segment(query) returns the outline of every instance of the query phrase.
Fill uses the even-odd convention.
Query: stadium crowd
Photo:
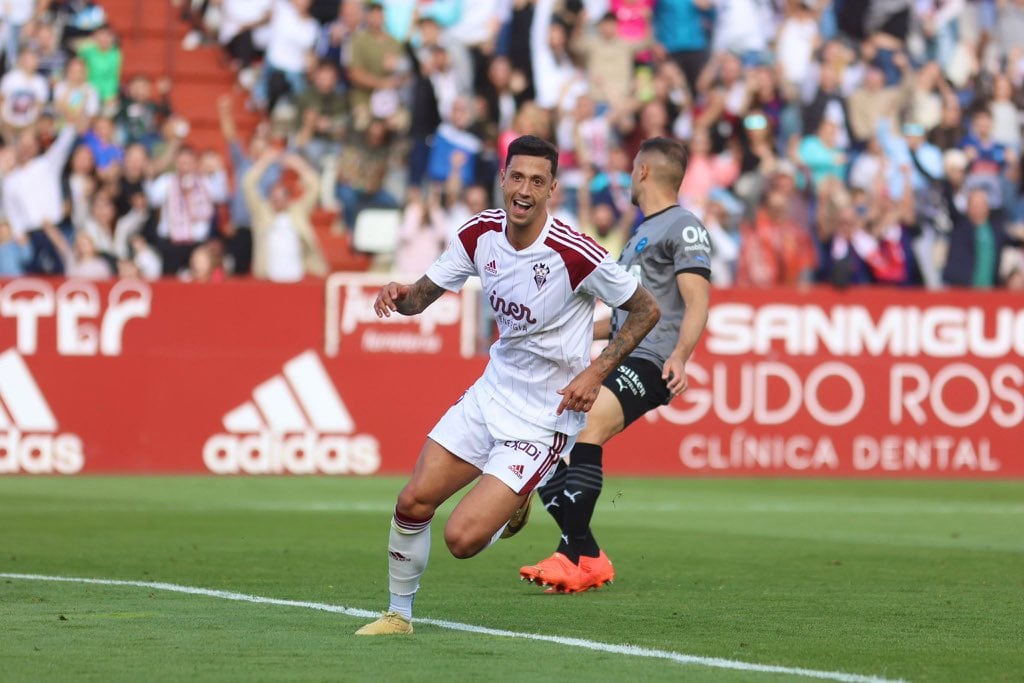
[[[98,3],[87,0],[6,0],[0,4],[4,72],[0,85],[0,209],[0,276],[39,273],[93,278],[173,276],[203,282],[244,274],[290,282],[328,269],[310,219],[317,206],[338,212],[341,229],[354,230],[364,209],[385,208],[402,212],[394,269],[422,273],[469,215],[501,202],[496,181],[511,139],[530,132],[555,142],[561,154],[554,213],[618,254],[639,218],[628,192],[632,158],[644,138],[669,135],[687,143],[691,160],[678,200],[703,218],[715,248],[714,285],[795,286],[810,283],[1024,288],[1024,207],[1020,107],[1024,100],[1024,0],[382,0],[173,0],[191,29],[182,47],[219,42],[252,108],[266,116],[249,140],[240,137],[230,96],[216,103],[231,159],[188,147],[189,124],[170,109],[168,79],[123,78],[119,43]]]

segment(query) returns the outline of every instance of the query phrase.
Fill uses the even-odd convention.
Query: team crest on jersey
[[[545,283],[550,272],[549,268],[544,263],[538,263],[533,265],[534,276],[534,280],[537,286],[539,291]]]

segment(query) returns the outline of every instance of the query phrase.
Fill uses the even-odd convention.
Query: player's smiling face
[[[519,228],[526,228],[543,224],[546,219],[546,204],[557,182],[552,178],[550,161],[542,157],[517,155],[511,158],[502,176],[502,185],[509,225]]]

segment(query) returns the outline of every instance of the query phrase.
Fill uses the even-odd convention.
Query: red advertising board
[[[370,276],[338,276],[286,286],[244,280],[220,285],[127,282],[111,283],[29,279],[0,282],[0,474],[165,473],[360,475],[409,472],[429,427],[481,372],[487,358],[474,354],[479,300],[475,292],[445,295],[424,317],[379,320],[368,310],[381,279]],[[890,290],[810,291],[717,290],[708,329],[689,369],[691,389],[681,398],[642,419],[608,446],[607,470],[620,474],[766,476],[1024,477],[1020,444],[1024,417],[1024,308],[1013,295]]]

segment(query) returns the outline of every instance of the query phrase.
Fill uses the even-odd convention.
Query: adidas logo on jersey
[[[23,472],[29,474],[74,474],[82,470],[85,462],[81,438],[77,434],[59,433],[56,418],[24,360],[15,349],[10,349],[0,355],[0,474]]]
[[[372,435],[354,434],[355,424],[316,353],[310,349],[285,363],[282,372],[254,387],[252,398],[227,413],[221,422],[228,433],[215,434],[206,441],[203,450],[203,462],[210,471],[217,474],[315,474],[372,474],[380,465],[379,443]]]
[[[513,464],[515,465],[510,465],[508,469],[514,474],[515,474],[517,478],[522,479],[524,472],[524,465],[520,464]]]
[[[484,266],[484,270],[488,273],[492,275],[496,275],[497,271],[496,260],[491,260]]]

